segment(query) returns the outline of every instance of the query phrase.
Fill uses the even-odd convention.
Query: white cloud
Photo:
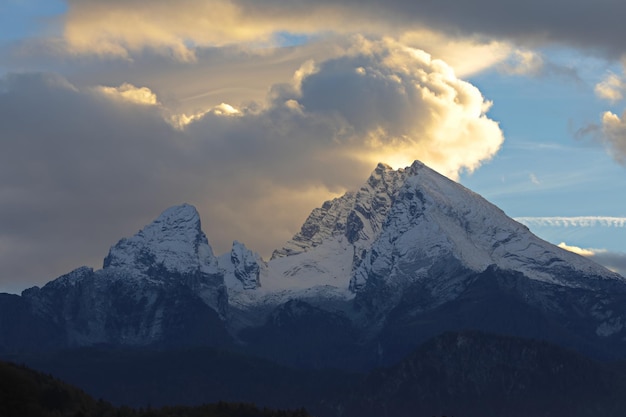
[[[626,165],[626,121],[624,117],[626,113],[621,118],[617,115],[607,110],[602,117],[601,134],[600,139],[608,148],[610,153],[616,161],[623,165]]]
[[[590,257],[595,255],[598,251],[602,252],[606,252],[606,250],[589,249],[579,248],[581,247],[567,245],[565,242],[560,242],[557,246],[568,251],[578,254],[582,256]]]
[[[425,29],[407,31],[399,36],[399,41],[408,46],[426,51],[435,58],[443,60],[453,68],[457,76],[464,77],[475,74],[497,65],[507,59],[514,51],[512,44],[504,41],[486,40],[475,36],[459,37],[453,37],[437,31]]]
[[[532,174],[529,174],[529,178],[532,183],[536,185],[540,185],[541,183],[541,182],[538,178],[534,173],[530,173]]]
[[[419,159],[448,176],[456,178],[461,169],[472,171],[495,154],[504,140],[498,124],[485,116],[491,104],[485,100],[477,88],[455,76],[453,70],[445,63],[420,50],[407,47],[390,39],[372,41],[359,37],[344,56],[319,63],[316,70],[309,69],[306,76],[295,87],[295,94],[282,94],[281,101],[295,100],[308,112],[338,124],[334,129],[342,134],[336,140],[346,143],[360,143],[365,147],[356,156],[372,164],[378,161],[385,161],[397,167],[409,165],[414,159]]]
[[[626,90],[626,84],[622,78],[614,73],[610,72],[606,76],[604,80],[599,83],[595,86],[595,92],[598,97],[612,102],[615,102],[623,99],[623,95]]]
[[[626,217],[591,216],[581,216],[569,217],[558,216],[554,217],[516,217],[515,220],[530,227],[534,226],[549,227],[594,227],[598,226],[609,227],[616,227],[621,228],[626,227]]]
[[[620,116],[610,111],[602,113],[601,124],[590,124],[580,129],[576,133],[576,137],[581,138],[589,137],[597,142],[604,145],[607,151],[613,158],[617,162],[622,165],[626,165],[626,111]]]
[[[142,105],[155,105],[159,104],[157,97],[148,87],[135,87],[133,84],[125,83],[117,87],[102,86],[96,87],[96,90],[109,97],[115,99]]]

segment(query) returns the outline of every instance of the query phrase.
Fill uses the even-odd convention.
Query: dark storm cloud
[[[613,252],[608,251],[604,252],[598,252],[591,258],[596,262],[608,268],[617,272],[626,277],[626,253],[618,252]]]
[[[398,36],[408,32],[429,29],[455,37],[487,38],[510,41],[532,47],[548,42],[593,49],[600,53],[618,56],[625,52],[626,27],[623,23],[623,17],[626,13],[626,3],[620,0],[576,1],[554,0],[536,0],[509,2],[494,0],[364,0],[321,1],[315,0],[274,0],[262,1],[246,0],[202,2],[194,0],[182,0],[175,2],[144,0],[92,1],[70,0],[64,35],[75,52],[130,57],[132,52],[147,48],[164,51],[180,60],[194,60],[196,55],[190,45],[224,45],[243,42],[252,43],[271,43],[279,33],[303,34],[308,35],[323,33],[359,33],[377,36],[383,35]]]
[[[549,41],[558,42],[578,47],[599,48],[606,52],[620,54],[626,52],[626,45],[622,41],[626,36],[626,27],[623,23],[623,17],[626,13],[626,3],[620,0],[579,1],[559,0],[534,0],[509,2],[498,0],[386,0],[348,0],[334,1],[302,0],[297,2],[282,0],[268,0],[260,4],[252,0],[238,1],[250,15],[254,14],[298,17],[309,14],[313,10],[335,10],[358,21],[385,22],[405,30],[418,26],[423,26],[453,34],[464,35],[481,35],[530,43]]]
[[[168,173],[172,167],[168,154],[175,153],[175,147],[169,139],[174,132],[153,109],[130,105],[113,104],[108,100],[90,92],[79,92],[63,78],[49,74],[11,74],[0,81],[0,225],[0,241],[4,250],[0,252],[1,280],[5,281],[26,275],[44,280],[51,271],[43,270],[45,264],[67,269],[66,259],[77,260],[92,255],[94,246],[101,249],[112,241],[117,233],[133,224],[133,220],[145,215],[145,208],[151,204],[160,206],[170,199],[180,200],[186,194],[174,187],[166,199],[160,193],[161,187],[172,188]],[[90,243],[89,236],[100,236],[102,240]],[[129,213],[128,222],[123,215]]]

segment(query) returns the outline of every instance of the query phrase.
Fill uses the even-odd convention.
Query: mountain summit
[[[216,271],[216,259],[204,233],[201,229],[201,221],[196,208],[188,204],[168,208],[155,220],[144,228],[131,238],[121,240],[111,248],[108,255],[104,260],[103,268],[127,268],[145,271],[157,265],[170,272],[191,273],[198,271],[210,273]]]
[[[626,349],[626,280],[598,264],[543,241],[486,200],[418,162],[398,171],[380,163],[362,187],[313,209],[299,232],[267,261],[241,243],[234,242],[231,252],[215,257],[202,228],[196,208],[186,204],[167,209],[157,219],[130,238],[121,239],[109,252],[100,271],[82,267],[39,288],[28,289],[20,297],[0,296],[0,335],[0,352],[97,345],[146,347],[199,346],[228,347],[303,368],[341,367],[361,370],[397,361],[427,339],[444,331],[471,329],[551,341],[599,358],[624,358]],[[7,322],[5,314],[18,319]]]
[[[362,188],[334,200],[325,202],[321,208],[313,210],[298,234],[281,249],[274,252],[273,259],[310,252],[323,245],[348,245],[353,253],[351,266],[350,289],[355,292],[362,290],[370,278],[379,277],[395,285],[425,279],[435,265],[452,263],[476,272],[483,272],[490,266],[520,272],[530,279],[572,287],[596,288],[605,280],[623,280],[620,276],[589,260],[545,242],[531,233],[528,228],[505,215],[502,211],[476,194],[416,161],[409,167],[397,170],[380,163]]]

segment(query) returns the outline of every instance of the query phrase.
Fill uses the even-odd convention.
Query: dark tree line
[[[144,408],[116,407],[103,400],[95,400],[84,392],[49,375],[34,371],[24,366],[4,362],[0,362],[0,416],[13,417],[311,417],[304,408],[293,410],[276,410],[258,407],[254,404],[221,402],[196,406],[170,406],[159,408]]]

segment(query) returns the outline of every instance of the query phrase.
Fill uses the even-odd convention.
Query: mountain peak
[[[389,165],[385,163],[381,162],[379,162],[376,167],[374,171],[378,173],[383,173],[381,172],[393,170],[393,168]]]
[[[129,268],[144,272],[151,268],[163,268],[169,272],[190,273],[197,271],[210,272],[215,269],[216,261],[211,248],[201,228],[200,217],[195,207],[189,204],[183,204],[169,208],[164,211],[151,223],[142,229],[132,237],[120,240],[110,251],[104,262],[104,268],[113,267]]]
[[[199,214],[196,208],[192,205],[187,203],[183,203],[183,204],[175,206],[170,207],[163,211],[157,218],[153,223],[164,223],[168,224],[173,222],[178,223],[182,219],[191,222],[199,222],[200,218]]]

